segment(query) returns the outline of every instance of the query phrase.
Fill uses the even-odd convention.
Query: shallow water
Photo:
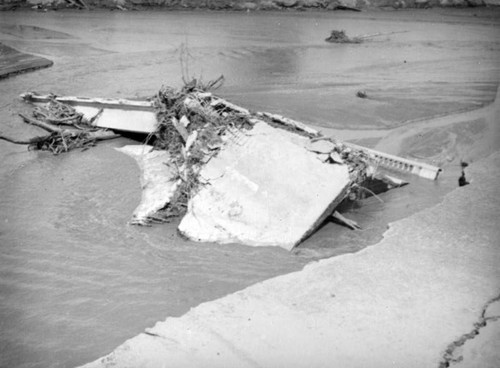
[[[162,84],[180,86],[182,73],[212,79],[223,73],[227,82],[217,93],[244,106],[278,113],[333,130],[341,138],[355,135],[380,136],[379,130],[409,120],[472,107],[492,101],[498,84],[500,65],[499,19],[495,14],[468,10],[358,13],[256,13],[166,12],[0,12],[0,42],[21,50],[54,59],[54,67],[0,81],[0,130],[14,136],[30,136],[41,132],[20,122],[17,113],[28,108],[17,99],[19,93],[32,90],[70,95],[113,97],[140,97],[153,95]],[[329,223],[292,253],[269,247],[255,248],[238,245],[201,244],[185,241],[176,234],[175,223],[145,228],[126,225],[140,197],[138,168],[133,160],[113,150],[132,141],[122,138],[83,152],[74,152],[56,157],[0,141],[2,164],[0,168],[0,367],[70,367],[95,359],[164,317],[181,315],[191,307],[271,277],[300,269],[313,259],[360,250],[378,240],[389,223],[437,203],[455,185],[458,169],[450,167],[437,183],[411,178],[412,185],[364,201],[361,207],[347,208],[347,215],[360,223],[364,229],[356,233]],[[376,33],[402,32],[372,39],[362,45],[334,45],[323,42],[333,28],[346,30],[349,35]],[[371,99],[361,100],[354,95],[358,89],[366,90]]]

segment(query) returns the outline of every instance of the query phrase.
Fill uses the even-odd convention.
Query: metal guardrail
[[[385,153],[350,143],[344,143],[344,144],[354,149],[363,151],[375,158],[380,165],[386,168],[405,172],[435,181],[442,169],[436,166],[408,159]]]

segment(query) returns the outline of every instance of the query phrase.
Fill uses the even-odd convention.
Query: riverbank
[[[358,11],[365,9],[396,9],[415,8],[426,9],[434,7],[475,7],[496,6],[500,5],[500,0],[200,0],[69,0],[0,0],[0,10],[13,10],[27,7],[42,10],[55,10],[68,8],[89,10],[106,8],[120,10],[162,9],[171,10],[192,10],[196,9],[217,10],[252,11],[271,11],[281,10],[288,11],[293,10],[297,11],[316,10],[333,11],[337,10]]]
[[[467,172],[472,179],[470,185],[455,190],[446,196],[441,204],[391,224],[380,243],[354,254],[339,256],[308,265],[301,271],[271,279],[220,299],[199,305],[181,317],[167,319],[126,342],[110,354],[82,367],[89,368],[120,367],[162,367],[165,363],[177,367],[274,367],[278,366],[295,367],[385,367],[389,365],[411,367],[495,367],[500,358],[500,268],[499,230],[496,221],[500,213],[500,190],[497,182],[500,175],[500,151],[474,163]],[[496,100],[484,118],[497,135],[500,118],[500,101]]]

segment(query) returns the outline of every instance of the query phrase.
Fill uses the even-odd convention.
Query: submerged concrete
[[[449,194],[441,204],[391,225],[383,241],[358,253],[336,257],[308,265],[304,270],[269,280],[218,300],[202,304],[180,318],[169,318],[126,342],[109,355],[85,366],[89,368],[102,367],[230,367],[388,367],[437,367],[455,363],[447,358],[454,344],[477,327],[481,337],[481,326],[477,324],[489,303],[500,295],[500,229],[492,220],[500,217],[500,189],[498,185],[500,153],[498,152],[468,168],[471,184]],[[471,365],[463,359],[462,366],[490,366],[494,363],[494,349],[484,348]],[[495,328],[498,337],[498,324],[490,324],[488,328]]]

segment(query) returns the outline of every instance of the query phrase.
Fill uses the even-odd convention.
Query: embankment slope
[[[95,8],[108,8],[124,10],[129,9],[154,8],[187,10],[192,9],[227,10],[248,11],[265,10],[309,10],[313,9],[320,10],[350,10],[374,8],[387,8],[392,9],[415,8],[446,7],[468,7],[500,5],[500,0],[0,0],[0,10],[11,10],[17,7],[26,7],[26,6],[51,9],[72,8],[88,9]]]

